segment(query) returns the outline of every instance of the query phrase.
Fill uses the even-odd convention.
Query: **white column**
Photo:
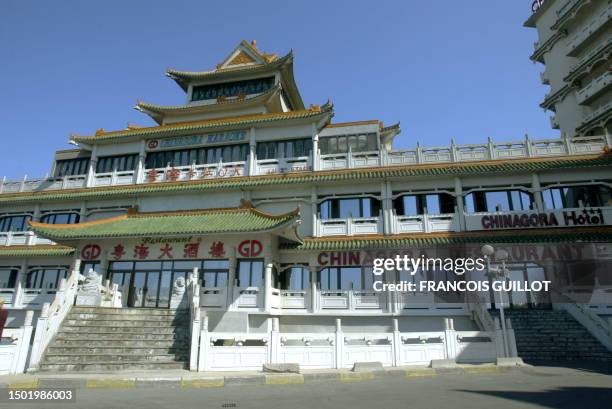
[[[532,173],[532,194],[533,192],[535,202],[536,210],[540,211],[544,211],[544,206],[542,198],[542,191],[539,176],[536,172]]]
[[[310,204],[311,202],[312,220],[312,237],[317,237],[319,236],[318,227],[318,219],[317,212],[318,208],[317,197],[317,190],[315,185],[311,189],[311,197]]]
[[[16,278],[16,284],[13,302],[13,307],[17,308],[23,306],[23,298],[24,290],[26,282],[25,281],[27,277],[28,260],[24,259],[22,262]]]
[[[264,311],[268,313],[271,311],[272,297],[272,275],[273,265],[270,252],[268,251],[265,256],[264,261]]]
[[[319,135],[317,130],[316,123],[312,123],[312,145],[313,143],[311,158],[312,156],[312,170],[316,171],[321,169],[320,159],[319,144]]]
[[[234,295],[236,278],[236,267],[237,263],[234,249],[233,247],[229,255],[228,264],[228,269],[227,292],[227,298],[226,305],[228,310],[234,309],[234,303],[235,299]]]
[[[397,317],[392,319],[393,325],[393,355],[394,359],[393,362],[393,366],[400,366],[402,361],[401,352],[402,347],[401,334],[399,330],[399,326]]]
[[[317,300],[318,300],[318,296],[317,291],[318,293],[317,282],[317,266],[309,265],[308,267],[310,274],[310,313],[314,313],[318,312],[318,308],[319,308]]]
[[[97,147],[94,145],[91,156],[85,182],[85,187],[89,187],[93,186],[98,159],[97,158]]]
[[[245,166],[245,175],[257,175],[257,165],[256,146],[255,127],[251,127],[249,133],[249,154],[247,158],[247,162]]]
[[[459,221],[459,231],[466,231],[466,224],[464,210],[464,203],[462,187],[462,183],[460,178],[456,177],[454,180],[454,187],[456,203],[456,207],[457,217]]]
[[[392,227],[393,225],[393,214],[392,191],[390,182],[381,182],[381,197],[382,205],[383,221],[382,219],[383,227],[383,233],[386,235],[393,234],[394,232]]]
[[[344,338],[341,326],[341,319],[336,319],[335,346],[335,364],[334,368],[338,369],[342,368],[343,362],[343,356]]]

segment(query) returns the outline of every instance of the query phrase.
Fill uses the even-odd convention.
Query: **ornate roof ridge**
[[[277,58],[270,62],[265,64],[259,64],[236,67],[231,67],[206,71],[183,71],[170,68],[166,69],[166,75],[174,79],[178,82],[186,81],[214,76],[221,76],[224,74],[238,72],[246,72],[256,70],[262,70],[280,66],[293,59],[293,51],[291,50],[284,56],[280,58]]]
[[[132,129],[112,131],[107,132],[102,129],[97,130],[95,135],[71,135],[71,139],[77,142],[88,142],[106,140],[119,137],[130,136],[144,136],[158,132],[177,130],[196,130],[200,127],[204,128],[208,125],[211,127],[218,127],[232,125],[245,125],[254,122],[280,120],[284,119],[301,118],[318,115],[329,112],[333,109],[333,105],[326,105],[320,106],[313,106],[307,109],[283,112],[256,114],[249,114],[231,117],[217,118],[168,124]]]

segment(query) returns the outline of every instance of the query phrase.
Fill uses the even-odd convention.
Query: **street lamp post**
[[[481,250],[482,253],[485,257],[487,264],[487,272],[488,276],[497,279],[505,280],[506,276],[506,268],[505,263],[508,257],[508,252],[502,249],[496,251],[492,245],[484,245]],[[500,301],[498,305],[495,301],[495,291],[493,291],[494,302],[497,306],[499,311],[502,331],[502,340],[504,349],[504,353],[507,358],[509,355],[509,347],[507,341],[507,337],[504,306],[503,295],[503,287],[500,287],[499,292]],[[492,257],[501,262],[501,267],[493,268],[490,261]]]

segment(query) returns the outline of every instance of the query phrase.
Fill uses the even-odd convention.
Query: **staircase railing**
[[[483,330],[488,331],[494,332],[496,330],[495,319],[491,315],[486,307],[486,304],[483,298],[476,292],[468,291],[466,294],[466,299],[468,310],[471,314],[473,318],[479,325]]]
[[[588,304],[578,303],[573,300],[567,295],[553,289],[554,292],[563,299],[560,303],[555,304],[557,307],[566,311],[577,321],[582,325],[601,343],[610,351],[612,352],[612,326],[610,323],[603,319],[595,312],[590,309]]]
[[[189,369],[192,371],[198,371],[198,357],[201,326],[200,293],[200,287],[198,283],[198,269],[195,267],[189,276],[187,286],[188,307],[190,318],[190,354]]]
[[[67,279],[63,278],[60,282],[55,298],[51,304],[47,303],[43,304],[40,316],[37,321],[31,355],[29,365],[29,369],[37,369],[44,352],[52,339],[58,331],[63,321],[68,314],[75,301],[78,288],[79,271],[75,268],[71,273]]]

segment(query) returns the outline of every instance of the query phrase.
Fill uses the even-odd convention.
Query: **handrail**
[[[53,301],[51,304],[47,303],[43,304],[42,310],[36,326],[34,340],[29,365],[29,369],[36,369],[38,366],[47,347],[52,339],[58,331],[61,325],[75,301],[78,287],[79,272],[78,268],[73,270],[67,279],[63,278],[60,282],[59,288]]]
[[[189,275],[187,283],[188,308],[190,319],[190,356],[189,369],[193,371],[198,371],[198,357],[201,329],[200,289],[200,285],[198,283],[198,269],[196,266]]]

